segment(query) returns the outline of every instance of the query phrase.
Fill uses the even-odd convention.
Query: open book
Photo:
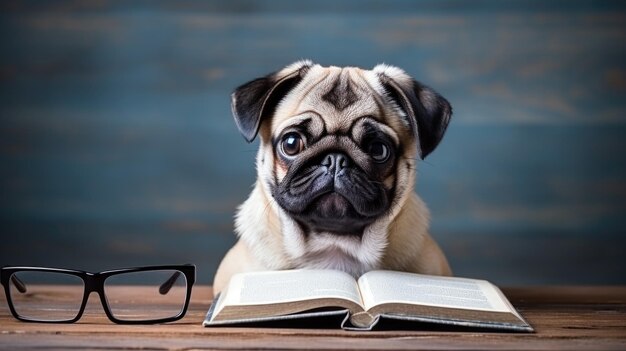
[[[462,278],[432,276],[392,271],[371,271],[361,276],[357,281],[347,273],[331,270],[288,270],[236,274],[224,291],[215,298],[203,324],[205,326],[252,324],[261,326],[265,322],[329,316],[345,316],[340,327],[347,329],[370,330],[382,320],[394,320],[436,323],[462,326],[521,331],[533,331],[531,327],[518,313],[498,288],[487,281]]]

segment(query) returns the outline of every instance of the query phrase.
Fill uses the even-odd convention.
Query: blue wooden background
[[[607,1],[313,1],[100,1],[2,1],[0,14],[0,263],[61,266],[96,270],[135,265],[196,262],[201,282],[209,282],[223,254],[234,242],[232,219],[236,206],[245,199],[255,178],[253,161],[257,144],[247,145],[237,131],[230,115],[229,94],[235,86],[304,57],[326,65],[355,65],[369,68],[381,62],[397,65],[446,96],[456,111],[443,144],[420,166],[417,188],[433,212],[432,233],[444,248],[457,275],[486,278],[500,284],[591,283],[626,284],[626,3]]]

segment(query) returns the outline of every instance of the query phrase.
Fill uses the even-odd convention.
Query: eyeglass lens
[[[157,270],[151,271],[126,273],[111,276],[106,279],[104,285],[105,296],[110,309],[114,317],[120,320],[133,321],[161,319],[174,317],[180,314],[183,310],[187,292],[187,282],[184,274],[175,270]]]
[[[13,274],[9,280],[9,289],[14,307],[18,315],[24,318],[42,321],[68,321],[74,319],[79,313],[84,293],[84,282],[80,277],[68,274],[52,272],[28,271],[21,271]]]

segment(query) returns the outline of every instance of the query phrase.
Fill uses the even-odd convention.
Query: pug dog
[[[414,190],[417,163],[435,149],[444,135],[452,114],[449,102],[432,89],[416,81],[399,68],[383,64],[368,70],[355,67],[324,67],[307,60],[294,63],[279,71],[251,81],[237,88],[232,95],[232,110],[237,127],[247,142],[252,142],[258,134],[260,143],[256,159],[257,181],[249,197],[239,208],[235,218],[235,228],[238,240],[223,259],[216,273],[213,287],[215,295],[224,288],[233,274],[250,271],[296,269],[334,269],[344,271],[356,277],[370,270],[385,269],[436,275],[451,275],[451,271],[443,252],[429,234],[429,211]]]

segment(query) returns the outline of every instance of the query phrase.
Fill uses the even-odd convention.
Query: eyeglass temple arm
[[[162,295],[166,295],[171,289],[175,283],[178,278],[180,277],[181,273],[182,272],[177,271],[172,274],[172,275],[169,279],[164,282],[159,288],[159,293]]]
[[[26,293],[27,291],[26,285],[16,276],[12,274],[11,278],[10,278],[13,283],[17,289],[20,293]]]

